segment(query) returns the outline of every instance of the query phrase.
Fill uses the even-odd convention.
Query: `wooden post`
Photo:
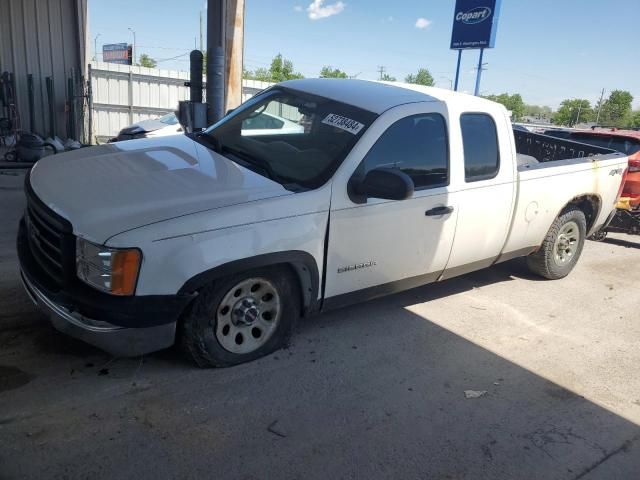
[[[245,0],[227,0],[226,5],[225,48],[225,112],[231,109],[238,107],[242,102],[242,85],[243,63],[244,37],[244,22]]]

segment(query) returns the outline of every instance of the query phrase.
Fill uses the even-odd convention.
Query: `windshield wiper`
[[[200,132],[193,136],[207,143],[207,145],[211,147],[216,153],[222,153],[222,145],[219,139],[214,135],[210,133]]]
[[[280,177],[273,169],[269,163],[262,158],[253,156],[242,150],[237,149],[226,145],[222,146],[222,151],[226,151],[248,163],[256,166],[265,172],[270,179],[279,183],[284,183]]]

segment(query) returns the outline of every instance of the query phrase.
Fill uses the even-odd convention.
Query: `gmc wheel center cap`
[[[232,321],[235,326],[239,326],[244,325],[248,326],[253,324],[258,317],[259,311],[256,301],[251,297],[246,297],[235,303],[232,313]]]

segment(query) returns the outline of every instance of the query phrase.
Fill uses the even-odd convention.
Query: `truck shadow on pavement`
[[[46,328],[0,333],[0,373],[19,367],[21,381],[0,392],[0,431],[3,439],[0,457],[4,478],[54,478],[58,476],[108,478],[123,474],[138,478],[205,478],[215,472],[219,478],[387,478],[498,479],[529,478],[562,479],[631,478],[640,470],[640,428],[636,424],[574,392],[508,360],[404,308],[418,302],[424,302],[495,282],[510,281],[516,274],[511,262],[485,271],[335,311],[302,322],[291,346],[257,361],[228,369],[198,370],[183,360],[175,350],[135,359],[115,359]]]
[[[625,239],[613,238],[608,237],[601,243],[604,243],[623,247],[640,249],[640,237],[636,235],[637,236],[629,236],[629,240]]]

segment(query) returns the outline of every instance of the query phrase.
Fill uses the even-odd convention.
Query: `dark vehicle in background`
[[[628,173],[624,182],[620,200],[617,205],[617,211],[615,216],[607,227],[593,235],[592,240],[603,240],[609,232],[615,232],[640,235],[640,131],[630,130],[622,130],[614,128],[600,128],[596,127],[591,130],[551,130],[545,131],[545,135],[571,140],[619,151],[629,157],[629,164]]]
[[[178,134],[182,132],[182,128],[175,113],[169,113],[161,117],[143,120],[122,129],[117,136],[109,140],[110,143],[120,141],[143,138],[147,138]]]

